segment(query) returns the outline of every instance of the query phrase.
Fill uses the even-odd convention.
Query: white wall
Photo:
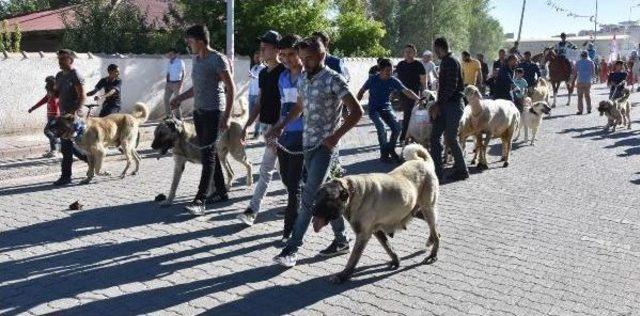
[[[46,115],[46,104],[29,115],[26,111],[45,95],[44,78],[49,75],[55,75],[59,70],[55,53],[45,53],[42,57],[37,53],[28,53],[26,59],[20,54],[9,54],[9,58],[0,58],[0,135],[15,133],[31,133],[43,128]],[[159,55],[147,56],[142,55],[128,56],[89,55],[82,52],[74,62],[76,68],[84,77],[86,91],[91,90],[101,77],[106,75],[106,66],[112,63],[119,65],[123,80],[122,93],[123,111],[128,111],[130,106],[139,101],[147,103],[152,109],[152,118],[160,118],[164,112],[163,101],[166,59]],[[375,58],[351,58],[345,60],[351,76],[350,88],[355,94],[368,76],[368,70],[375,62]],[[239,56],[234,63],[234,80],[241,96],[246,95],[246,86],[248,79],[249,59]],[[191,57],[185,56],[187,76],[185,87],[190,87]],[[187,109],[192,107],[192,101],[182,103]]]

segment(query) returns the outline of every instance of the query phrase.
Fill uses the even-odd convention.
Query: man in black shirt
[[[413,44],[407,44],[404,49],[404,60],[400,61],[396,67],[397,78],[402,82],[404,86],[413,91],[416,95],[420,96],[422,91],[426,88],[426,72],[424,66],[420,61],[415,59],[417,51]],[[400,140],[404,141],[411,114],[416,101],[407,97],[404,95],[400,95],[400,99],[404,113],[403,118],[402,130]]]
[[[437,38],[434,42],[434,51],[441,61],[439,71],[439,82],[438,97],[436,102],[430,109],[433,122],[431,142],[431,152],[434,162],[437,175],[440,181],[444,180],[443,175],[443,166],[442,157],[443,147],[441,143],[441,138],[444,133],[446,143],[451,150],[455,160],[453,168],[455,172],[449,177],[453,180],[463,180],[469,177],[468,171],[460,145],[457,138],[459,127],[459,123],[464,110],[463,93],[464,85],[462,75],[460,62],[454,58],[449,50],[448,43],[445,38]]]
[[[481,87],[479,87],[482,93],[485,94],[486,90],[486,82],[488,78],[489,70],[488,65],[484,60],[484,55],[482,54],[477,54],[477,59],[480,63],[481,64],[481,68],[482,78],[483,76],[484,80],[482,83]]]
[[[119,77],[119,70],[118,66],[114,64],[110,64],[107,69],[108,73],[108,76],[101,79],[92,91],[88,92],[86,96],[94,96],[100,89],[104,89],[104,94],[100,96],[95,96],[93,100],[98,101],[103,98],[104,100],[99,116],[100,118],[111,114],[120,112],[121,106],[121,80]]]
[[[282,37],[278,32],[272,30],[267,32],[257,39],[260,43],[260,54],[267,66],[259,73],[259,90],[258,99],[243,129],[243,140],[246,136],[246,130],[256,119],[259,116],[260,121],[266,128],[265,136],[269,132],[272,126],[277,123],[280,117],[280,109],[281,105],[280,92],[278,85],[280,75],[286,68],[278,59],[279,50],[278,45]],[[261,207],[261,202],[265,195],[275,169],[275,165],[277,158],[277,153],[276,148],[268,144],[266,144],[259,173],[259,179],[255,187],[253,195],[249,207],[237,218],[248,226],[252,226]]]

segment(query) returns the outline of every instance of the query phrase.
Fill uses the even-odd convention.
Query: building
[[[608,58],[611,50],[611,45],[614,38],[617,44],[618,50],[620,57],[625,57],[629,55],[631,51],[638,46],[637,41],[634,41],[632,37],[628,35],[606,35],[602,36],[598,36],[594,42],[598,58]],[[549,38],[529,39],[521,39],[519,45],[519,49],[521,52],[530,51],[534,55],[543,51],[547,47],[552,47],[561,40],[556,37],[547,37]],[[568,57],[573,60],[577,60],[579,57],[579,52],[587,47],[582,46],[591,40],[591,36],[575,36],[573,37],[567,37],[567,40],[578,46],[577,50],[569,52]],[[513,46],[514,40],[506,40],[505,46],[509,48]]]
[[[21,46],[23,51],[32,52],[42,51],[47,52],[56,51],[61,48],[65,31],[64,18],[73,21],[73,11],[77,5],[73,5],[55,9],[31,13],[6,19],[8,26],[12,29],[16,23],[20,26],[22,34]],[[132,0],[132,3],[139,7],[141,11],[146,13],[147,21],[150,25],[154,25],[160,27],[164,26],[163,16],[169,11],[169,0]]]

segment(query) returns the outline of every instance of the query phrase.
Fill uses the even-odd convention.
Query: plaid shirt
[[[458,102],[462,99],[464,86],[460,62],[453,57],[451,53],[447,53],[447,55],[442,58],[439,70],[439,78],[438,101],[439,104],[445,104],[453,102]]]

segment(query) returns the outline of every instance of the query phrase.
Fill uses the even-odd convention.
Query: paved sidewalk
[[[398,232],[390,242],[402,258],[400,270],[387,270],[388,257],[376,240],[370,241],[353,279],[342,286],[329,283],[328,276],[343,269],[348,256],[325,259],[314,256],[331,241],[330,228],[318,234],[308,231],[298,267],[286,270],[272,264],[271,258],[279,252],[278,244],[283,223],[275,214],[286,202],[285,190],[276,176],[257,224],[246,229],[234,217],[247,206],[252,191],[245,189],[244,169],[233,163],[239,178],[232,189],[230,202],[209,207],[205,216],[194,218],[184,212],[181,204],[162,209],[153,200],[154,196],[168,191],[173,168],[172,157],[156,158],[145,143],[140,145],[144,157],[139,175],[121,180],[116,177],[98,177],[92,185],[55,188],[48,184],[57,178],[59,164],[37,160],[0,161],[0,314],[113,315],[153,314],[158,315],[278,315],[282,314],[315,315],[640,315],[640,105],[632,108],[633,129],[607,134],[601,131],[606,119],[595,114],[575,116],[575,106],[559,105],[544,122],[535,147],[516,142],[509,168],[501,168],[499,141],[493,141],[490,150],[490,170],[473,174],[468,181],[442,185],[439,221],[442,239],[438,262],[429,266],[421,265],[428,232],[425,222],[414,220],[405,231]],[[343,142],[343,161],[349,174],[390,170],[392,166],[379,164],[376,135],[371,123],[367,119]],[[190,200],[196,190],[200,167],[188,164],[178,191],[179,204]],[[125,165],[116,155],[104,167],[116,175]],[[262,150],[259,142],[249,145],[250,160],[258,162]],[[80,162],[73,166],[77,183],[86,169]],[[77,199],[86,207],[80,211],[71,211],[66,208]],[[601,99],[606,90],[599,86],[595,98]],[[640,94],[633,94],[632,101],[640,101]]]

